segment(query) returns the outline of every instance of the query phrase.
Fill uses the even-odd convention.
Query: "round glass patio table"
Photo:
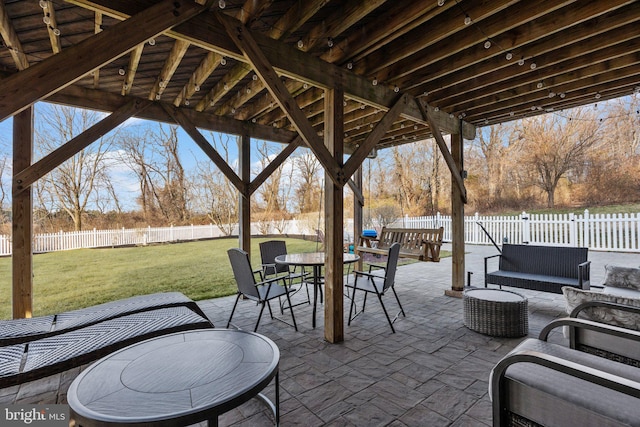
[[[313,271],[313,291],[314,297],[312,319],[312,327],[315,328],[316,324],[317,299],[318,291],[321,291],[320,287],[322,283],[321,278],[321,269],[325,262],[325,252],[314,252],[312,253],[295,253],[277,256],[275,259],[275,263],[293,266],[308,267],[312,267]],[[357,254],[343,253],[343,264],[350,264],[358,261],[360,258]]]
[[[204,329],[170,334],[150,339],[119,350],[92,364],[75,379],[69,389],[67,397],[76,426],[185,426],[208,420],[209,426],[217,426],[217,416],[228,411],[257,396],[273,411],[277,426],[279,422],[279,377],[278,372],[280,353],[275,343],[268,338],[258,334],[239,330],[217,329]],[[275,378],[275,405],[260,392]]]

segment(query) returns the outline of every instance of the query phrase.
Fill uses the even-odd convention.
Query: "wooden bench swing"
[[[357,254],[368,253],[379,255],[386,255],[391,245],[396,242],[400,243],[401,247],[399,255],[400,257],[416,259],[422,261],[439,262],[444,228],[430,229],[402,228],[391,228],[383,227],[379,237],[377,238],[361,235],[356,250]]]

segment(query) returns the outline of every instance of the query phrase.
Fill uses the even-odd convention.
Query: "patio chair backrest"
[[[400,243],[395,242],[397,243],[393,243],[389,249],[385,273],[384,291],[388,290],[389,288],[393,286],[395,281],[395,277],[399,256],[399,252],[401,247]]]
[[[259,299],[259,294],[256,285],[255,277],[252,270],[248,253],[238,248],[232,248],[228,250],[228,255],[239,292],[244,295],[254,297]]]
[[[284,264],[276,264],[274,259],[278,256],[287,254],[286,243],[285,241],[277,240],[270,240],[259,244],[261,259],[263,265],[264,273],[267,275],[290,272],[288,266]],[[273,267],[264,268],[265,265],[273,265]]]

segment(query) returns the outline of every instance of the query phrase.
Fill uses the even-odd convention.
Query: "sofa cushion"
[[[628,288],[640,291],[640,268],[627,267],[611,265],[605,265],[605,279],[603,285],[606,286],[621,288]]]
[[[563,287],[562,290],[565,297],[567,314],[569,314],[579,305],[585,302],[592,301],[599,301],[612,302],[636,307],[640,307],[640,291],[637,297],[622,296],[601,292],[587,291],[570,287]],[[602,307],[591,307],[583,310],[579,317],[598,322],[623,327],[629,329],[640,330],[640,315],[624,311]]]

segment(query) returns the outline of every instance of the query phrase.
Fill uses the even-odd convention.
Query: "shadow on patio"
[[[345,341],[340,344],[328,344],[323,337],[323,309],[318,312],[318,329],[311,328],[311,305],[302,305],[294,308],[300,331],[264,316],[258,332],[271,338],[280,347],[281,405],[281,425],[330,426],[479,426],[491,424],[491,407],[487,392],[489,371],[498,360],[523,339],[486,337],[463,326],[462,300],[445,296],[443,291],[450,288],[451,258],[443,258],[440,263],[415,263],[398,268],[396,288],[408,317],[396,320],[396,334],[392,334],[376,298],[370,298],[366,312],[345,328]],[[0,390],[0,403],[66,403],[66,390],[80,370],[75,369],[37,381]],[[561,295],[521,290],[515,290],[529,297],[529,336],[537,336],[541,328],[551,320],[564,315],[564,301]],[[219,417],[220,425],[273,426],[272,417],[261,403],[255,399]],[[592,262],[592,284],[601,283],[605,264],[637,265],[637,254],[592,252],[588,255]],[[483,257],[496,253],[495,247],[467,246],[466,271],[472,271],[472,286],[483,286]],[[198,302],[216,327],[225,327],[235,296]],[[240,302],[233,323],[252,331],[258,311],[250,300]],[[386,305],[395,314],[395,301],[387,296]],[[551,341],[563,342],[561,334],[556,331]],[[266,389],[266,396],[273,396],[273,385]]]

